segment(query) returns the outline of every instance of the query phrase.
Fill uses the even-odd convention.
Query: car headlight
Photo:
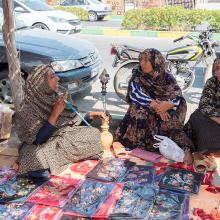
[[[101,60],[101,56],[97,48],[95,48],[95,53],[97,57]]]
[[[69,22],[67,20],[62,18],[50,16],[47,17],[50,18],[52,21],[57,22],[64,23]]]
[[[68,60],[64,61],[56,61],[51,63],[52,66],[55,72],[61,72],[70,70],[79,68],[83,66],[78,60]]]

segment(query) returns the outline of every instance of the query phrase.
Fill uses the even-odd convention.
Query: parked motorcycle
[[[210,77],[212,66],[213,61],[217,55],[216,54],[215,47],[219,46],[218,42],[213,42],[212,37],[213,32],[220,31],[217,29],[207,29],[200,32],[198,36],[190,34],[186,35],[174,40],[174,42],[179,42],[185,39],[188,39],[192,41],[192,43],[185,46],[178,47],[168,51],[161,51],[166,60],[166,68],[175,78],[183,93],[187,92],[192,86],[194,82],[195,78],[195,69],[200,63],[204,63],[206,66],[204,77],[204,82]],[[131,72],[134,67],[138,64],[138,59],[139,55],[143,50],[143,48],[139,48],[128,45],[112,45],[111,54],[114,55],[114,58],[112,66],[115,67],[119,66],[116,72],[114,79],[114,87],[117,94],[121,99],[125,100],[129,80],[131,76]]]

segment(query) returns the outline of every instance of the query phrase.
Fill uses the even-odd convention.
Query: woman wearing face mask
[[[218,58],[214,61],[213,68],[213,75],[206,83],[203,90],[200,100],[198,109],[192,114],[188,122],[185,127],[185,129],[189,136],[193,141],[195,148],[194,159],[198,161],[204,159],[201,153],[206,152],[214,152],[220,150],[220,58]]]
[[[183,124],[185,119],[186,109],[186,103],[182,95],[181,90],[172,76],[165,71],[165,60],[160,52],[155,49],[146,49],[140,54],[138,66],[132,70],[132,76],[129,82],[129,86],[127,96],[127,101],[129,104],[129,108],[124,118],[116,131],[114,139],[113,147],[117,149],[122,145],[127,148],[132,149],[138,147],[146,150],[153,151],[156,149],[152,146],[155,142],[153,136],[156,135],[163,135],[168,137],[178,144],[185,152],[184,162],[188,164],[192,164],[192,157],[190,151],[192,147],[192,142],[186,135],[183,130]]]
[[[64,97],[60,96],[58,97],[56,92],[59,85],[59,78],[50,66],[46,65],[42,65],[33,69],[27,79],[25,86],[25,97],[18,112],[16,112],[16,123],[17,133],[22,143],[19,153],[19,173],[26,173],[30,171],[35,171],[47,169],[53,174],[57,174],[61,172],[72,163],[86,159],[97,159],[101,158],[102,152],[100,141],[100,133],[98,129],[91,127],[84,126],[81,119],[76,114],[71,112],[66,108],[66,104],[64,101]],[[87,119],[92,119],[98,117],[107,117],[103,112],[89,112],[86,116]]]

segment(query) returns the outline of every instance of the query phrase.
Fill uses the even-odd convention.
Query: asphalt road
[[[146,48],[156,48],[160,50],[168,50],[181,45],[182,44],[173,43],[173,39],[158,39],[152,38],[120,37],[98,36],[94,36],[84,35],[78,34],[77,37],[88,40],[94,44],[98,49],[103,60],[103,63],[111,78],[107,86],[107,108],[111,114],[124,114],[127,110],[128,107],[127,104],[120,100],[116,94],[113,87],[113,80],[115,73],[117,69],[113,69],[112,66],[113,57],[110,55],[111,44],[121,44],[125,43],[131,45]],[[98,79],[92,86],[91,91],[87,91],[79,94],[74,95],[73,99],[76,105],[83,111],[102,111],[103,107],[102,103],[101,90],[101,84]],[[203,85],[203,75],[202,68],[198,68],[196,71],[196,79],[193,86],[185,95],[188,105],[188,112],[187,116],[189,117],[190,113],[192,113],[198,104],[202,89]]]

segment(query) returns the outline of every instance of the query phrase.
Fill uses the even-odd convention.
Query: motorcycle
[[[174,40],[174,42],[179,42],[185,39],[188,39],[192,41],[192,43],[185,46],[178,47],[168,51],[161,51],[161,52],[166,60],[166,68],[175,78],[183,93],[186,93],[192,86],[194,82],[195,78],[195,68],[201,63],[206,63],[206,70],[204,76],[204,82],[209,78],[212,70],[212,65],[213,61],[217,55],[214,47],[219,47],[219,43],[212,41],[212,34],[220,30],[216,29],[207,29],[200,32],[197,36],[190,34],[186,35]],[[118,96],[124,101],[127,93],[128,83],[131,76],[132,69],[139,63],[138,59],[139,55],[143,50],[143,48],[139,48],[128,45],[112,45],[111,50],[111,55],[114,55],[113,65],[112,63],[113,68],[119,66],[114,77],[114,88]]]

